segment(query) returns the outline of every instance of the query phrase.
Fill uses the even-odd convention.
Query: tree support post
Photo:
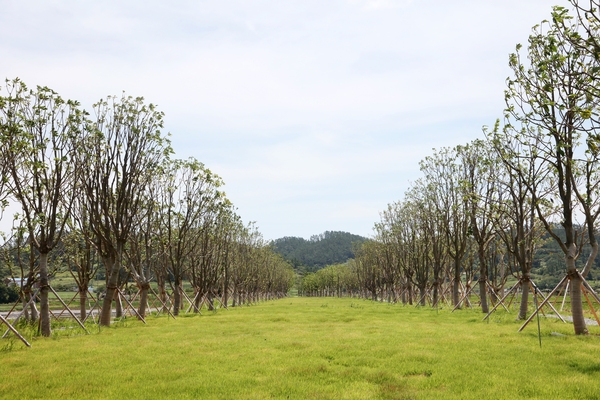
[[[541,308],[547,303],[548,303],[554,293],[558,290],[568,277],[569,276],[564,276],[562,280],[559,283],[548,296],[548,297],[543,300],[542,302],[525,322],[517,332],[521,332],[528,324],[538,313]],[[536,285],[535,287],[534,285],[534,291],[535,289],[534,295],[539,290]],[[561,314],[557,314],[562,321],[566,323],[566,321],[559,315]]]
[[[14,333],[27,347],[31,347],[31,346],[27,341],[2,315],[0,315],[0,322],[5,324],[9,327],[7,328]]]

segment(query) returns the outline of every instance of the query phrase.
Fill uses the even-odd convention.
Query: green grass
[[[481,322],[483,315],[477,310],[449,311],[391,305],[353,299],[319,298],[292,298],[198,316],[181,316],[178,320],[148,317],[148,326],[131,319],[97,333],[82,335],[79,329],[55,329],[55,338],[33,340],[31,350],[14,340],[0,340],[0,398],[95,398],[284,399],[350,399],[493,398],[600,399],[600,328],[590,326],[591,336],[574,337],[570,326],[553,319],[542,320],[542,349],[538,344],[537,324],[532,323],[523,333],[516,333],[522,323],[514,321],[515,314],[494,313],[490,322]]]

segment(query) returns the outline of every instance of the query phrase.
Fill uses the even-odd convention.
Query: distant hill
[[[331,231],[327,231],[319,235],[314,235],[308,240],[298,237],[285,237],[277,239],[272,242],[275,251],[292,263],[295,269],[301,272],[306,271],[315,271],[329,265],[346,262],[349,259],[354,258],[352,247],[353,243],[358,242],[365,242],[367,238],[345,232]]]

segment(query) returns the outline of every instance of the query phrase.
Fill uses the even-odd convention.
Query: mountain
[[[327,231],[319,235],[314,235],[308,240],[298,237],[284,237],[273,241],[272,245],[275,251],[280,254],[287,260],[291,262],[296,270],[300,272],[309,271],[316,271],[328,265],[336,264],[345,262],[349,259],[354,258],[353,247],[353,243],[361,243],[367,240],[367,238],[345,232],[333,231]]]

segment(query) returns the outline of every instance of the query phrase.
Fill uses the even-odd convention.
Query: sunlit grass
[[[0,396],[4,398],[166,398],[263,399],[267,398],[326,399],[495,398],[600,398],[600,340],[598,327],[590,327],[591,337],[574,337],[571,326],[552,319],[542,319],[542,349],[539,345],[535,321],[521,333],[516,333],[522,322],[514,321],[515,315],[500,311],[493,314],[489,322],[481,322],[483,315],[477,310],[450,311],[385,304],[353,299],[317,298],[292,298],[198,316],[183,316],[177,319],[149,318],[146,326],[131,318],[99,333],[84,335],[76,328],[55,329],[55,339],[33,339],[33,348],[27,349],[14,339],[0,341],[2,374]]]

